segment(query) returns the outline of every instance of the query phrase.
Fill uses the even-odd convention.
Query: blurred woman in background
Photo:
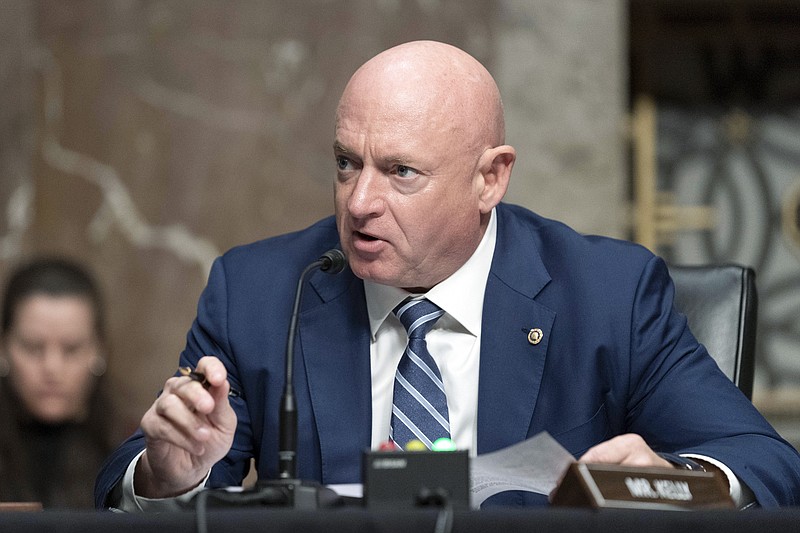
[[[91,276],[80,265],[61,259],[44,259],[34,261],[17,269],[8,280],[2,304],[2,320],[0,332],[0,501],[39,501],[46,508],[93,508],[92,495],[95,475],[103,461],[116,443],[111,431],[114,418],[100,387],[100,379],[105,371],[106,340],[100,291]]]

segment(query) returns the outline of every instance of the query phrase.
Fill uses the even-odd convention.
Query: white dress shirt
[[[428,349],[440,370],[446,392],[452,440],[458,449],[470,450],[470,455],[475,455],[477,439],[477,410],[481,328],[484,294],[494,252],[496,237],[496,216],[493,210],[488,227],[477,249],[466,263],[452,275],[425,293],[426,298],[440,307],[445,313],[426,336]],[[407,332],[391,310],[410,295],[406,290],[365,281],[364,285],[371,329],[370,362],[372,385],[372,425],[371,446],[376,448],[389,437],[394,381],[396,369],[407,344]]]

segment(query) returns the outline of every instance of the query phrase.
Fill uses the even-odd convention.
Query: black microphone
[[[229,488],[201,490],[191,502],[197,512],[199,532],[201,523],[205,526],[206,509],[209,505],[216,506],[289,506],[301,509],[313,509],[336,506],[342,503],[342,498],[331,489],[314,482],[302,481],[297,478],[296,456],[297,452],[297,416],[293,382],[293,355],[299,309],[304,285],[307,275],[317,269],[332,274],[337,274],[343,271],[347,263],[344,253],[337,249],[331,249],[304,269],[298,280],[289,328],[287,341],[284,391],[281,398],[279,426],[279,479],[258,480],[253,488],[242,491]]]
[[[270,505],[287,506],[304,509],[313,509],[338,505],[342,500],[334,491],[315,482],[302,481],[297,478],[297,418],[296,399],[294,394],[293,375],[294,344],[303,289],[307,277],[312,271],[319,269],[330,274],[338,274],[344,269],[347,263],[344,253],[337,249],[331,249],[303,270],[298,280],[287,339],[285,362],[285,382],[280,404],[279,433],[279,480],[258,480],[252,490],[243,498]]]
[[[340,273],[346,265],[346,259],[344,253],[337,249],[331,249],[326,252],[318,259],[307,266],[300,275],[297,286],[288,333],[285,360],[285,380],[283,393],[281,399],[281,406],[279,424],[279,479],[295,479],[297,475],[296,459],[297,445],[297,417],[293,383],[293,369],[294,347],[299,310],[303,289],[307,275],[314,270],[319,269],[333,275]]]

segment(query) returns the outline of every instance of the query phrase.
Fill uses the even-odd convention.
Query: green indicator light
[[[455,451],[456,447],[453,441],[449,438],[444,437],[438,439],[433,443],[432,448],[433,451]]]

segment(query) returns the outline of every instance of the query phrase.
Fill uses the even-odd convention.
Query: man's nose
[[[382,214],[384,207],[384,190],[385,180],[381,173],[373,169],[366,167],[361,171],[358,177],[348,200],[348,210],[351,215],[356,218],[365,218],[379,216]]]

